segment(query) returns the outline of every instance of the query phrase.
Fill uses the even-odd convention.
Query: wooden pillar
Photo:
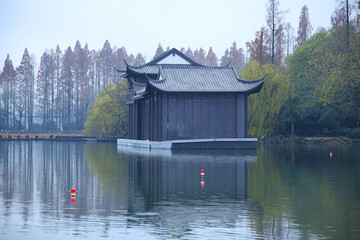
[[[131,130],[130,132],[131,126],[131,108],[129,104],[129,109],[128,114],[129,112],[128,117],[128,138],[131,139]]]
[[[244,129],[245,138],[249,137],[248,136],[248,96],[247,94],[244,96],[245,100],[244,98],[245,104],[245,112],[244,116],[245,114],[244,118],[245,117],[244,121],[245,125],[245,131]]]

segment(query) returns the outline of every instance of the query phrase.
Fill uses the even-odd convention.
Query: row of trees
[[[25,49],[20,65],[15,70],[8,55],[4,64],[4,68],[0,76],[1,95],[0,108],[0,126],[2,129],[7,128],[21,128],[21,126],[30,127],[33,123],[34,101],[34,82],[35,77],[34,62],[34,57],[30,57],[27,49]]]
[[[303,6],[299,21],[298,35],[296,39],[296,47],[293,54],[286,58],[285,65],[272,64],[272,57],[271,44],[264,44],[261,52],[261,46],[257,45],[256,51],[252,52],[251,61],[241,73],[246,78],[255,78],[267,72],[269,73],[261,92],[249,98],[249,134],[257,137],[278,135],[287,133],[296,134],[327,134],[331,133],[360,137],[360,130],[355,131],[350,128],[359,128],[360,112],[360,33],[356,20],[359,17],[351,13],[355,5],[345,0],[338,5],[331,18],[331,29],[319,31],[309,38],[311,31],[311,25],[308,19],[308,9]],[[259,43],[259,32],[257,32],[255,39],[252,43]],[[264,40],[272,37],[264,34]],[[279,2],[274,0],[269,0],[270,3]],[[264,28],[266,32],[273,28]]]
[[[226,49],[224,55],[219,59],[211,47],[209,49],[207,53],[203,48],[197,49],[193,51],[191,48],[186,49],[181,47],[180,51],[187,56],[197,62],[203,65],[210,66],[223,66],[227,65],[230,67],[234,67],[238,70],[244,69],[245,63],[245,54],[243,48],[238,48],[236,42],[233,42],[231,47]],[[164,53],[163,47],[159,44],[154,56],[154,58],[159,56],[160,54]],[[168,46],[166,51],[170,50]]]
[[[46,50],[42,55],[37,69],[33,54],[31,57],[27,49],[25,49],[20,66],[14,68],[11,59],[7,56],[0,77],[0,95],[1,99],[0,106],[0,129],[4,131],[63,131],[82,130],[86,119],[87,112],[98,95],[100,91],[120,80],[113,68],[125,69],[124,59],[128,64],[138,66],[146,63],[146,58],[141,53],[128,55],[125,48],[111,47],[109,41],[105,42],[102,49],[97,51],[89,49],[87,44],[83,47],[78,40],[73,48],[69,47],[63,51],[57,46],[55,50]],[[205,65],[214,66],[230,64],[240,70],[244,67],[245,62],[244,51],[236,46],[235,41],[230,48],[225,50],[225,54],[219,61],[211,46],[207,54],[204,49],[195,50],[182,48],[181,51],[188,56],[198,62]],[[156,57],[164,52],[160,43],[153,57]]]
[[[267,6],[266,25],[261,27],[255,34],[255,39],[246,43],[247,49],[251,59],[258,61],[261,65],[269,63],[279,65],[283,64],[286,58],[289,57],[295,48],[301,46],[311,35],[313,29],[310,22],[308,8],[305,4],[301,10],[301,13],[299,17],[299,25],[296,37],[293,28],[290,23],[284,23],[284,16],[287,11],[283,11],[279,9],[279,0],[269,0]]]
[[[18,130],[25,131],[38,131],[40,127],[45,130],[67,130],[82,129],[85,121],[87,109],[95,99],[97,94],[108,85],[116,81],[116,76],[113,69],[113,65],[118,65],[124,58],[128,58],[124,49],[112,49],[108,41],[105,42],[103,49],[96,51],[90,51],[87,45],[83,48],[78,40],[73,51],[69,46],[63,53],[57,45],[56,50],[52,49],[44,52],[41,58],[37,73],[35,73],[35,65],[34,56],[30,57],[28,50],[25,50],[19,67],[14,69],[11,59],[7,56],[0,77],[1,101],[1,108],[0,129],[10,131]]]

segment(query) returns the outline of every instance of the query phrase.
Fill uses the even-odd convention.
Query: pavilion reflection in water
[[[206,197],[215,198],[222,198],[241,199],[247,197],[247,161],[256,161],[257,158],[256,151],[247,150],[239,151],[203,151],[199,152],[160,150],[151,150],[139,148],[127,148],[118,146],[118,152],[127,156],[129,160],[129,181],[133,181],[134,189],[141,189],[146,199],[153,201],[181,199],[205,199]],[[201,170],[205,171],[204,176],[201,176]]]
[[[212,151],[192,152],[153,150],[118,147],[118,153],[127,157],[129,165],[129,182],[129,197],[129,205],[128,212],[135,217],[142,217],[156,226],[160,226],[165,233],[175,237],[181,237],[194,232],[193,226],[206,222],[210,226],[216,227],[235,226],[239,218],[246,218],[244,211],[247,207],[247,163],[257,160],[256,151]],[[201,170],[205,171],[204,177],[201,176]]]

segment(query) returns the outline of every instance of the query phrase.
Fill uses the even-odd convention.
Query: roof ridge
[[[206,66],[204,65],[196,66],[185,64],[168,64],[164,65],[158,65],[161,66],[164,68],[193,68],[210,69],[227,69],[231,70],[232,69],[231,67],[221,66]]]
[[[184,59],[192,65],[203,65],[195,61],[189,57],[187,56],[183,53],[175,48],[173,48],[159,55],[159,56],[147,63],[147,65],[150,65],[154,64],[154,65],[162,60],[168,56],[172,54],[176,54],[180,56],[180,57]]]

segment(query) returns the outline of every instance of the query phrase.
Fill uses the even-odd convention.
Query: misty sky
[[[112,47],[119,47],[124,46],[129,54],[141,52],[146,57],[146,61],[151,60],[159,43],[165,48],[169,46],[178,48],[189,47],[194,50],[202,47],[206,52],[211,45],[219,58],[223,55],[225,50],[231,46],[233,41],[245,50],[245,43],[254,39],[255,32],[265,25],[266,7],[267,0],[220,0],[216,1],[208,0],[127,0],[55,0],[0,0],[0,63],[1,71],[7,54],[9,53],[15,67],[19,65],[25,47],[35,56],[38,64],[42,53],[47,49],[55,48],[58,43],[63,51],[69,46],[73,47],[78,39],[83,47],[87,42],[90,49],[101,49],[104,43],[108,39]],[[337,0],[280,0],[280,10],[288,10],[284,20],[291,23],[296,33],[298,26],[299,17],[302,6],[307,5],[309,9],[310,18],[314,31],[320,26],[327,28],[330,27],[330,18],[337,4]]]

